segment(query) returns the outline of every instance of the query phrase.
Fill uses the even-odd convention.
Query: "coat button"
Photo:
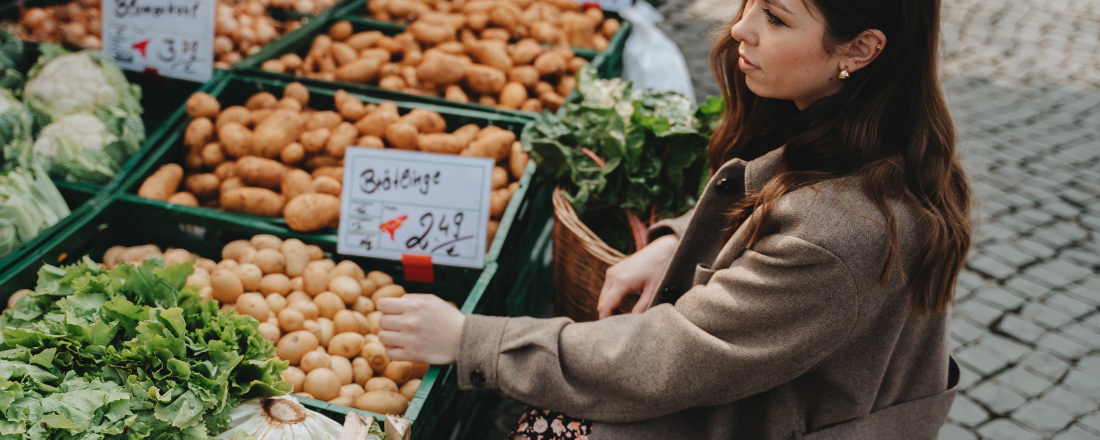
[[[484,373],[480,370],[475,370],[470,373],[470,380],[473,385],[478,388],[483,388],[486,384],[486,378]]]
[[[721,178],[716,181],[715,186],[716,190],[720,193],[725,194],[730,194],[735,191],[733,183],[726,178]]]

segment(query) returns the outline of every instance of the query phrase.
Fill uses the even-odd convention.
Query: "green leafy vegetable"
[[[0,257],[5,256],[70,214],[68,206],[47,174],[42,168],[33,165],[26,168],[18,168],[0,174]]]
[[[216,302],[201,300],[195,287],[185,287],[186,278],[192,273],[191,263],[166,267],[160,259],[146,260],[140,267],[126,263],[108,272],[87,258],[64,269],[46,265],[39,272],[39,285],[0,317],[0,437],[1,438],[204,439],[220,433],[227,424],[230,410],[245,399],[286,394],[292,387],[279,378],[287,363],[274,358],[275,347],[258,333],[258,322],[250,316],[219,310]]]
[[[566,195],[583,221],[610,245],[626,253],[644,247],[644,229],[656,220],[681,214],[693,206],[707,177],[707,146],[714,116],[722,112],[722,101],[713,97],[699,110],[686,97],[674,92],[655,90],[632,91],[631,84],[620,79],[597,80],[595,68],[587,67],[578,72],[577,88],[583,99],[578,103],[566,103],[561,116],[544,111],[524,128],[521,138],[524,148],[548,177],[567,191]]]

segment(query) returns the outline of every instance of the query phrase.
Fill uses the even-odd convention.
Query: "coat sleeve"
[[[729,266],[715,272],[707,284],[696,285],[673,305],[663,304],[640,314],[621,315],[594,322],[575,323],[567,318],[546,319],[469,316],[464,326],[457,368],[459,385],[464,389],[498,389],[504,394],[528,404],[599,422],[631,422],[670,414],[686,408],[727,403],[768,390],[800,376],[832,352],[849,333],[857,320],[858,298],[856,285],[845,264],[830,251],[793,236],[773,235],[764,238]]]
[[[674,235],[678,237],[682,237],[696,209],[693,208],[681,216],[674,218],[666,219],[659,221],[648,228],[646,239],[647,243],[651,242],[665,235]]]

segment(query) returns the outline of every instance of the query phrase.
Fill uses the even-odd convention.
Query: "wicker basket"
[[[554,298],[556,314],[560,316],[566,316],[578,322],[597,320],[598,314],[596,308],[605,277],[606,270],[614,264],[624,259],[626,255],[611,247],[603,241],[580,220],[561,188],[556,188],[552,197],[555,221],[553,227],[553,260]],[[638,297],[631,295],[625,299],[623,304],[618,308],[618,313],[629,313]]]

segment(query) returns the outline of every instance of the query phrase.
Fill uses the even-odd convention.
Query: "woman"
[[[459,385],[465,389],[493,389],[540,409],[527,412],[514,438],[671,439],[935,439],[952,401],[958,372],[947,352],[948,314],[955,282],[969,249],[969,188],[954,151],[954,131],[936,74],[940,0],[743,0],[742,12],[711,54],[716,76],[731,98],[709,148],[714,177],[691,214],[655,225],[648,234],[652,244],[608,270],[596,322],[574,323],[567,318],[546,319],[463,316],[437,297],[418,295],[380,300],[382,339],[391,358],[440,364],[457,363]],[[632,315],[609,316],[626,294],[642,295]]]

